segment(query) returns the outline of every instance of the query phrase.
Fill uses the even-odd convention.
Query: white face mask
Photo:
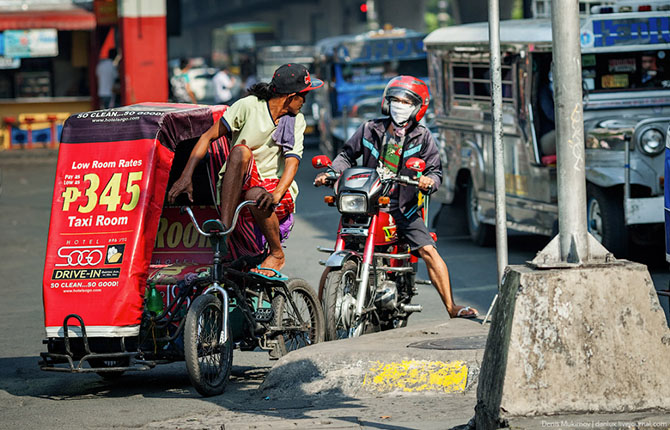
[[[409,119],[415,108],[415,105],[402,103],[395,101],[390,101],[390,113],[391,117],[396,124],[401,126],[405,124]]]

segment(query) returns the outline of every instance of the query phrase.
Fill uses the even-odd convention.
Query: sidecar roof
[[[169,103],[141,103],[116,108],[73,114],[65,121],[62,132],[61,143],[85,143],[93,146],[97,143],[106,144],[117,142],[144,139],[154,139],[156,143],[160,144],[173,151],[179,142],[201,135],[216,121],[220,118],[225,110],[225,106],[211,106]]]

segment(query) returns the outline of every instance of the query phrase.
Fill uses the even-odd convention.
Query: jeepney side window
[[[451,66],[451,85],[452,89],[451,102],[454,105],[462,104],[459,102],[490,102],[491,98],[490,81],[490,63],[480,61],[474,62],[454,62]],[[502,79],[502,89],[503,103],[514,103],[513,82],[514,77],[513,72],[514,64],[504,64],[501,69]]]

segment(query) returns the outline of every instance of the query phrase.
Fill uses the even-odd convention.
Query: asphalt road
[[[55,169],[55,157],[10,157],[0,152],[0,167],[2,171],[2,193],[0,197],[0,276],[0,328],[0,428],[116,428],[140,427],[152,422],[190,415],[236,410],[254,410],[260,416],[276,416],[281,413],[281,404],[267,409],[264,397],[255,390],[272,364],[263,352],[235,352],[232,379],[224,395],[204,400],[191,388],[183,363],[160,366],[148,372],[129,374],[116,381],[108,382],[97,376],[42,372],[37,364],[44,336],[41,284]],[[287,274],[304,278],[316,288],[323,268],[317,262],[326,256],[315,251],[317,245],[333,245],[338,219],[337,211],[322,202],[326,189],[316,189],[310,185],[315,173],[308,161],[315,152],[307,150],[299,175],[301,193],[298,200],[296,225],[287,244]],[[437,221],[438,247],[450,269],[456,303],[474,306],[484,314],[496,292],[496,265],[495,248],[478,248],[463,234],[459,233],[448,211],[442,211]],[[510,264],[520,264],[530,259],[547,243],[548,238],[526,235],[514,235],[509,238]],[[416,302],[424,305],[424,312],[411,316],[410,325],[414,322],[447,319],[446,313],[435,290],[430,286],[420,286]],[[656,289],[667,288],[670,277],[665,264],[651,270]],[[348,408],[366,408],[374,400],[357,401],[350,398]],[[424,280],[427,276],[422,265],[420,275]],[[438,207],[431,207],[432,215],[436,214]],[[662,301],[667,314],[667,298]]]

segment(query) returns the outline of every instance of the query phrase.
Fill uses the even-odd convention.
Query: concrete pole
[[[375,0],[366,0],[367,12],[367,18],[368,30],[379,30],[379,25],[375,5]]]
[[[492,131],[494,154],[495,201],[496,213],[496,246],[498,270],[498,285],[501,286],[504,271],[508,264],[508,255],[506,221],[506,202],[505,197],[506,193],[504,163],[503,136],[502,109],[502,90],[499,17],[499,0],[488,0],[489,20],[490,64],[492,107],[492,114],[493,122]]]
[[[589,260],[589,255],[586,216],[585,155],[583,121],[580,34],[578,0],[551,1],[553,53],[553,75],[556,119],[559,217],[559,241],[561,262],[580,263]]]

